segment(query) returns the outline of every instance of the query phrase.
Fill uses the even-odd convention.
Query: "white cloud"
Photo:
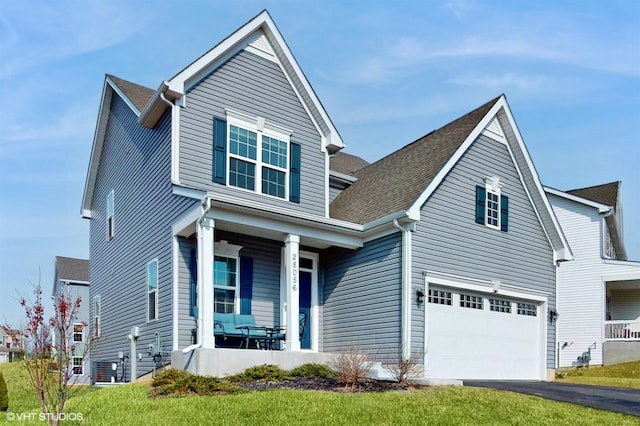
[[[499,92],[512,91],[509,89],[514,89],[531,92],[536,92],[549,87],[549,79],[541,75],[527,75],[515,73],[501,73],[503,74],[485,75],[468,75],[455,77],[447,80],[447,83],[462,86],[484,87]]]
[[[149,13],[139,13],[131,8],[136,3],[118,4],[102,0],[76,2],[66,1],[25,1],[4,2],[0,14],[0,32],[3,36],[0,42],[3,60],[0,66],[0,80],[7,79],[33,67],[115,45],[131,37],[144,28],[149,19]]]

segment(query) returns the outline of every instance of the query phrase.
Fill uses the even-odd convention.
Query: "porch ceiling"
[[[629,290],[640,289],[640,279],[633,279],[631,280],[609,281],[606,282],[607,289],[614,291],[617,290]]]
[[[272,229],[261,228],[248,225],[235,223],[217,219],[216,222],[215,229],[227,231],[246,235],[269,239],[283,242],[285,239],[287,234],[288,233]],[[328,241],[309,237],[300,235],[300,244],[303,246],[312,247],[320,249],[324,249],[337,244]]]

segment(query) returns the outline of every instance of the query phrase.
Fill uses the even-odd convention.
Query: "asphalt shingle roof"
[[[142,111],[155,92],[154,90],[148,88],[108,74],[107,76],[113,81],[140,111]]]
[[[418,198],[437,174],[458,149],[473,130],[501,97],[496,98],[448,124],[430,133],[357,172],[358,180],[335,198],[330,207],[330,217],[338,219],[363,224],[410,207]]]
[[[80,281],[85,282],[89,282],[89,264],[88,260],[56,256],[55,258],[57,271],[59,280]]]
[[[358,171],[369,165],[369,163],[360,157],[342,152],[338,152],[330,157],[330,170],[352,176],[356,176]]]
[[[617,203],[620,181],[608,183],[584,188],[583,188],[566,191],[567,193],[602,204],[614,207],[617,211],[618,207]]]

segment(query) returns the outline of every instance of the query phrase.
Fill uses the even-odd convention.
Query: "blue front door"
[[[306,314],[306,320],[300,326],[303,332],[300,341],[302,349],[311,349],[311,303],[312,281],[312,276],[311,272],[301,271],[300,274],[299,308],[300,313]]]

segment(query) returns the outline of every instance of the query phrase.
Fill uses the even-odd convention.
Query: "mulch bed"
[[[340,392],[379,392],[396,390],[414,390],[423,386],[411,384],[369,379],[363,380],[357,387],[351,388],[346,387],[334,379],[294,377],[278,381],[269,381],[259,380],[243,383],[237,383],[243,388],[249,390],[287,389],[302,390],[316,390]]]

